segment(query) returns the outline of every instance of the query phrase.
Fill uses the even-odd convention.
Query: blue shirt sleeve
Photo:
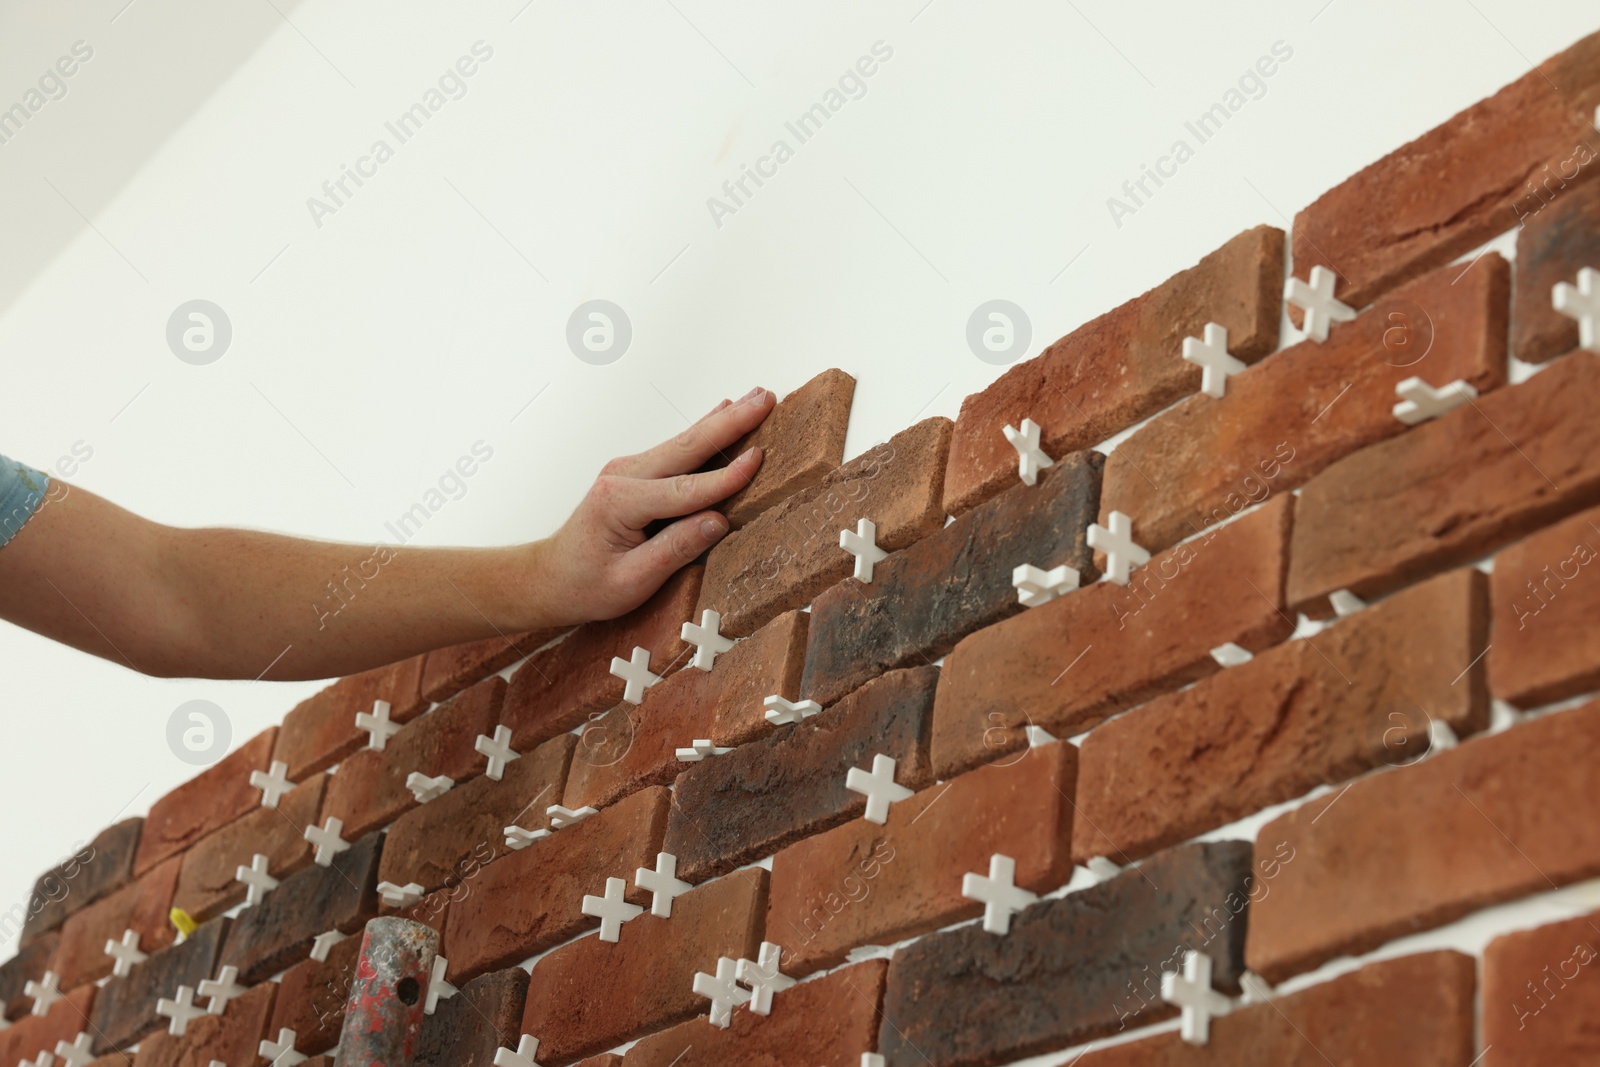
[[[0,455],[0,548],[7,544],[39,508],[45,500],[49,484],[48,476],[24,464]]]

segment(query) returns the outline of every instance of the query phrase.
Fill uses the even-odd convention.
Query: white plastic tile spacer
[[[1392,414],[1405,425],[1416,425],[1437,417],[1477,397],[1477,390],[1464,380],[1458,379],[1436,390],[1421,378],[1413,376],[1397,384],[1395,390],[1401,401],[1392,406]]]
[[[657,917],[670,918],[674,899],[692,889],[691,884],[676,877],[677,857],[670,853],[658,851],[655,869],[641,867],[636,869],[634,885],[652,894],[651,914]]]
[[[405,781],[406,786],[412,793],[418,803],[426,804],[442,796],[452,788],[455,783],[450,777],[442,775],[431,777],[418,772],[411,772]]]
[[[1329,594],[1329,602],[1338,617],[1342,618],[1353,614],[1363,609],[1367,606],[1365,601],[1358,597],[1347,589],[1341,589]]]
[[[475,739],[474,748],[477,753],[484,756],[487,762],[486,777],[494,781],[501,781],[507,765],[521,758],[521,754],[511,748],[512,730],[506,724],[499,724],[492,735],[481,734]]]
[[[1087,870],[1100,882],[1104,882],[1116,877],[1122,873],[1122,867],[1103,856],[1094,856],[1089,859],[1085,865]]]
[[[574,810],[566,808],[560,805],[552,805],[546,808],[546,813],[550,820],[552,828],[561,829],[575,824],[597,813],[597,809],[591,806],[584,806]]]
[[[356,728],[369,734],[367,749],[381,751],[385,750],[388,739],[401,730],[401,724],[392,722],[390,718],[392,707],[388,701],[374,700],[372,713],[357,713],[354,722]]]
[[[780,972],[781,947],[775,943],[764,941],[760,945],[757,961],[741,958],[736,962],[736,978],[751,990],[749,1010],[757,1015],[770,1016],[773,995],[795,986],[796,980]]]
[[[418,902],[424,894],[424,886],[413,881],[402,886],[384,880],[377,885],[376,890],[383,902],[393,908],[402,909],[410,907]]]
[[[1182,360],[1203,367],[1201,393],[1217,399],[1225,397],[1227,380],[1231,376],[1247,369],[1247,365],[1227,352],[1228,330],[1218,323],[1210,322],[1203,328],[1204,339],[1191,337],[1185,338],[1182,343]]]
[[[1076,569],[1063,563],[1047,571],[1030,564],[1021,564],[1013,569],[1013,586],[1017,589],[1019,603],[1028,608],[1038,607],[1053,600],[1066,593],[1079,588],[1080,574]]]
[[[120,941],[107,939],[104,950],[105,954],[114,958],[112,974],[116,977],[127,977],[134,965],[142,963],[148,958],[147,954],[139,950],[140,934],[128,927],[124,932]]]
[[[682,762],[698,762],[711,755],[722,755],[732,751],[732,747],[721,747],[714,745],[710,739],[694,739],[688,747],[680,747],[675,749],[676,758]]]
[[[47,1016],[52,1005],[63,997],[59,987],[59,976],[51,970],[47,970],[38,981],[29,980],[24,983],[24,993],[33,1000],[31,1014],[37,1016]]]
[[[428,1015],[434,1014],[439,999],[449,999],[458,993],[457,988],[445,979],[449,961],[443,955],[437,955],[434,961],[428,989],[426,994],[424,1012]]]
[[[812,700],[792,702],[779,695],[768,695],[763,701],[765,720],[774,725],[785,725],[801,721],[806,718],[819,713],[822,709],[820,704]]]
[[[887,558],[888,553],[876,545],[876,526],[870,519],[860,518],[855,531],[840,530],[839,543],[841,548],[855,557],[853,575],[856,580],[869,584],[873,581],[875,565]]]
[[[249,867],[241,865],[236,868],[236,880],[245,883],[247,887],[246,907],[259,905],[267,893],[277,888],[279,881],[269,874],[269,859],[265,854],[255,853]]]
[[[86,1031],[80,1031],[70,1044],[64,1040],[58,1040],[55,1049],[55,1055],[61,1059],[65,1067],[84,1067],[96,1058],[92,1053],[93,1035]]]
[[[297,1067],[309,1057],[296,1050],[294,1046],[297,1039],[296,1030],[280,1027],[276,1041],[261,1040],[258,1045],[258,1055],[269,1062],[270,1067]]]
[[[1600,354],[1600,270],[1585,266],[1577,272],[1577,286],[1564,282],[1557,283],[1552,290],[1552,306],[1558,313],[1576,320],[1579,325],[1579,348]],[[1600,111],[1597,111],[1597,123],[1600,123]]]
[[[1287,302],[1304,309],[1303,330],[1307,337],[1320,343],[1327,341],[1332,323],[1352,321],[1358,314],[1355,309],[1337,300],[1334,295],[1337,277],[1333,272],[1320,265],[1311,268],[1308,282],[1292,277],[1286,282],[1284,298]]]
[[[1120,585],[1128,586],[1130,572],[1135,567],[1147,564],[1152,555],[1132,539],[1132,518],[1119,511],[1112,511],[1109,515],[1109,528],[1096,523],[1090,525],[1087,531],[1088,546],[1105,554],[1107,561],[1106,579]]]
[[[1225,668],[1238,666],[1248,662],[1253,658],[1253,654],[1241,646],[1233,642],[1227,642],[1210,650],[1210,655],[1215,662]]]
[[[336,929],[332,929],[316,936],[308,958],[321,962],[325,962],[332,947],[347,939],[349,935],[344,934]]]
[[[1040,471],[1054,465],[1055,461],[1044,452],[1040,444],[1041,428],[1030,418],[1024,418],[1019,429],[1008,424],[1003,427],[1003,435],[1018,453],[1019,477],[1024,484],[1031,486],[1036,485]]]
[[[290,782],[286,775],[287,763],[280,760],[272,760],[268,772],[252,771],[249,777],[249,784],[263,792],[261,803],[264,807],[277,808],[280,798],[294,787],[294,783]]]
[[[722,957],[717,960],[716,975],[696,972],[693,978],[692,989],[695,994],[708,998],[711,1002],[709,1021],[714,1025],[724,1029],[730,1025],[732,1010],[737,1006],[750,1000],[750,994],[737,983],[737,961],[727,957]]]
[[[636,706],[641,703],[645,690],[661,681],[662,677],[653,673],[649,669],[651,655],[649,650],[635,645],[628,660],[613,656],[610,666],[610,673],[625,682],[623,700]]]
[[[1212,988],[1212,961],[1209,956],[1191,949],[1184,953],[1182,974],[1163,973],[1161,984],[1161,999],[1182,1009],[1181,1033],[1182,1040],[1193,1045],[1207,1045],[1209,1038],[1209,1025],[1211,1018],[1228,1015],[1232,1009],[1232,1001]]]
[[[626,901],[624,897],[627,887],[625,880],[618,877],[608,877],[603,897],[589,894],[583,896],[580,909],[582,914],[600,919],[599,940],[610,943],[619,941],[621,925],[643,913],[644,908]]]
[[[238,983],[239,969],[233,965],[227,965],[222,968],[215,979],[206,979],[199,982],[197,989],[197,995],[208,998],[207,1013],[214,1015],[222,1015],[230,1001],[246,994],[250,988]]]
[[[337,855],[351,848],[351,844],[340,837],[343,827],[342,819],[329,815],[321,828],[314,825],[306,826],[303,835],[304,839],[314,845],[315,849],[314,861],[318,866],[329,867]]]
[[[155,1008],[155,1014],[170,1019],[168,1033],[173,1036],[181,1036],[185,1034],[188,1023],[207,1014],[206,1010],[193,1004],[194,989],[186,985],[180,985],[177,989],[174,998],[158,998]]]
[[[720,613],[711,609],[702,609],[701,623],[683,622],[680,632],[681,640],[696,647],[696,651],[690,662],[692,666],[707,671],[713,670],[716,656],[730,651],[734,647],[735,641],[720,634]]]
[[[513,850],[521,850],[534,842],[550,835],[551,831],[545,827],[535,830],[528,830],[516,825],[510,825],[503,828],[506,847]]]
[[[506,1047],[497,1048],[493,1061],[494,1067],[540,1067],[535,1058],[539,1045],[539,1040],[528,1034],[521,1034],[516,1051]]]
[[[996,853],[991,856],[987,877],[969,871],[963,876],[962,897],[984,903],[983,927],[986,932],[997,935],[1007,935],[1012,916],[1039,900],[1036,894],[1014,885],[1016,860],[1003,854]]]
[[[889,808],[892,803],[908,799],[914,795],[914,791],[895,782],[896,762],[892,757],[881,753],[874,755],[871,772],[858,768],[849,768],[846,778],[846,790],[864,794],[867,798],[864,819],[880,825],[886,824]]]

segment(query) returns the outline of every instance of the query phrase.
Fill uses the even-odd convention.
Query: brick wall
[[[1327,191],[1284,232],[1262,225],[1010,369],[949,419],[925,419],[856,458],[842,455],[855,379],[831,369],[785,398],[759,435],[771,469],[729,506],[737,531],[630,616],[560,634],[524,634],[447,649],[336,682],[213,766],[41,876],[14,958],[0,965],[0,1067],[55,1054],[84,1063],[263,1065],[258,1043],[288,1030],[306,1057],[334,1049],[362,926],[395,910],[437,927],[456,993],[425,1020],[417,1062],[485,1066],[532,1034],[539,1064],[816,1064],[954,1067],[1028,1063],[1497,1066],[1600,1063],[1600,569],[1600,362],[1551,293],[1600,263],[1600,34]],[[1284,280],[1326,267],[1353,313],[1322,341],[1282,329]],[[181,1035],[168,1034],[157,1001],[218,978],[248,987]],[[1240,365],[1218,397],[1181,353],[1214,322]],[[1472,398],[1423,420],[1397,417],[1397,386],[1471,386]],[[1078,587],[1027,608],[1012,581],[1019,564],[1076,570]],[[709,608],[738,644],[701,671],[680,629]],[[607,666],[638,646],[663,680],[632,705]],[[838,538],[864,518],[889,554],[863,584]],[[1028,418],[1053,464],[1027,484],[1004,429]],[[1209,964],[1210,1029],[1165,986]],[[722,1012],[701,992],[719,964],[761,1001]],[[639,912],[609,932],[585,904],[612,880]],[[893,760],[894,800],[870,799],[849,782]],[[1014,909],[987,909],[967,876],[1011,881]],[[357,722],[381,701],[398,730],[378,750]],[[1104,535],[1123,516],[1149,560],[1133,564]],[[255,900],[234,874],[255,860],[278,884]],[[333,826],[348,846],[320,856],[304,829]],[[423,801],[407,784],[412,774],[449,778],[449,789]],[[269,807],[252,781],[282,773],[292,785]],[[144,958],[115,968],[105,946],[126,936]],[[518,758],[493,768],[481,751],[498,732]],[[774,945],[787,982],[762,979]],[[180,938],[170,908],[201,924]]]

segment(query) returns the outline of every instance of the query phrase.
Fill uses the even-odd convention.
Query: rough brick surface
[[[976,923],[926,937],[899,951],[891,960],[878,1047],[890,1067],[932,1064],[936,1067],[985,1067],[1075,1044],[1176,1014],[1158,995],[1162,970],[1178,970],[1185,950],[1200,950],[1212,957],[1214,987],[1236,993],[1243,968],[1243,949],[1251,896],[1260,882],[1252,882],[1250,845],[1246,842],[1215,842],[1180,846],[1099,885],[1032,906],[1013,917],[1007,936],[993,936]]]
[[[577,1062],[576,1067],[622,1067],[625,1061],[623,1056],[613,1053],[602,1053],[602,1054],[585,1058]]]
[[[267,893],[260,904],[247,908],[236,918],[222,955],[221,964],[238,966],[241,982],[257,983],[305,958],[316,935],[335,928],[346,933],[356,933],[377,911],[376,885],[381,836],[372,832],[335,857],[330,867],[310,866],[282,880],[277,888]]]
[[[427,654],[423,666],[421,685],[422,696],[428,701],[441,702],[538,650],[542,646],[564,633],[565,629],[548,629],[510,634],[435,650]]]
[[[767,894],[767,871],[754,867],[704,885],[676,898],[670,919],[645,913],[623,925],[618,943],[601,942],[597,936],[587,936],[550,952],[534,966],[521,1030],[540,1037],[540,1062],[561,1064],[615,1047],[625,1041],[677,1023],[704,1011],[708,1002],[691,991],[695,972],[713,973],[719,956],[757,958]]]
[[[1252,908],[1248,952],[1249,967],[1274,983],[1340,955],[1358,955],[1393,938],[1444,924],[1484,906],[1600,874],[1600,793],[1595,788],[1595,768],[1600,762],[1600,703],[1545,716],[1491,736],[1476,738],[1426,761],[1359,781],[1344,792],[1305,805],[1263,826],[1257,838],[1257,852],[1283,844],[1295,853],[1268,897]]]
[[[73,1042],[77,1034],[87,1028],[85,1022],[91,1015],[98,990],[94,985],[86,985],[67,994],[53,1005],[46,1016],[26,1016],[8,1028],[0,1029],[0,1064],[10,1067],[22,1059],[37,1060],[39,1052],[54,1053],[57,1041]]]
[[[364,745],[370,736],[356,728],[354,718],[357,713],[371,713],[375,699],[390,702],[392,721],[406,723],[429,705],[420,690],[425,656],[419,656],[342,679],[299,704],[285,716],[273,757],[288,764],[288,775],[293,781],[329,767]]]
[[[1317,618],[1331,614],[1326,595],[1344,587],[1363,597],[1382,594],[1432,573],[1468,561],[1552,521],[1600,501],[1600,421],[1592,416],[1600,397],[1600,356],[1581,351],[1554,363],[1527,382],[1495,392],[1392,439],[1345,457],[1305,484],[1299,497],[1289,573],[1290,604]]]
[[[1104,524],[1113,510],[1132,516],[1140,543],[1149,550],[1164,549],[1274,494],[1292,490],[1344,455],[1407,429],[1392,413],[1396,384],[1415,375],[1439,387],[1461,378],[1483,393],[1504,384],[1510,268],[1502,257],[1491,254],[1463,276],[1461,267],[1448,267],[1399,290],[1333,332],[1327,342],[1303,341],[1230,378],[1223,399],[1197,394],[1165,412],[1120,444],[1107,460],[1099,517]]]
[[[133,862],[143,822],[141,817],[124,820],[100,832],[86,847],[79,844],[55,867],[41,875],[35,884],[21,938],[23,945],[59,927],[68,916],[125,885],[132,877]]]
[[[281,878],[309,864],[315,851],[302,834],[307,825],[321,824],[320,813],[327,776],[319,773],[303,781],[280,799],[277,809],[260,807],[200,840],[184,854],[172,903],[200,922],[209,919],[245,899],[246,887],[235,878],[238,866],[249,866],[256,853],[267,855],[271,875]]]
[[[49,931],[20,946],[16,954],[0,965],[0,1016],[8,1020],[16,1020],[32,1011],[33,999],[24,992],[28,982],[39,980],[52,966],[60,940],[59,931]]]
[[[268,770],[279,728],[271,726],[213,765],[154,802],[145,818],[134,860],[133,875],[141,875],[163,860],[182,852],[199,840],[259,806],[263,793],[248,782],[252,770]]]
[[[1518,358],[1538,363],[1571,351],[1580,341],[1577,321],[1554,310],[1553,289],[1560,282],[1574,284],[1581,267],[1600,268],[1600,186],[1591,183],[1566,189],[1551,189],[1551,202],[1526,218],[1517,239],[1516,290],[1512,321],[1511,349]]]
[[[198,989],[198,983],[216,974],[219,952],[232,920],[221,918],[202,925],[184,941],[151,954],[148,959],[134,967],[126,977],[111,979],[97,994],[87,1027],[95,1036],[93,1051],[96,1056],[115,1050],[125,1050],[145,1036],[167,1025],[167,1020],[155,1012],[158,999],[172,996],[181,984]]]
[[[358,932],[330,948],[325,962],[307,958],[288,968],[281,979],[269,1029],[273,1038],[283,1027],[296,1031],[295,1048],[303,1054],[314,1054],[326,1051],[338,1043],[351,984],[360,952],[361,934]]]
[[[449,959],[451,982],[511,965],[598,925],[598,920],[580,913],[583,895],[604,893],[607,877],[622,877],[629,883],[628,900],[647,905],[651,897],[631,884],[638,867],[653,867],[665,827],[669,793],[664,787],[656,787],[633,794],[601,812],[488,864],[468,883],[466,894],[451,905],[442,951]]]
[[[173,857],[110,895],[72,915],[63,925],[61,941],[52,966],[63,990],[110,975],[114,961],[103,952],[106,940],[120,940],[126,930],[131,929],[139,933],[142,950],[151,951],[171,944],[175,933],[168,921],[168,913],[179,874],[181,857]]]
[[[1284,495],[1206,537],[1175,546],[1134,571],[1126,588],[1105,580],[973,634],[959,643],[943,664],[936,700],[932,749],[936,773],[944,778],[1026,745],[1025,725],[1032,723],[1060,737],[1071,736],[1122,709],[1217,670],[1209,649],[1230,641],[1258,653],[1288,636],[1294,626],[1283,610],[1283,588],[1293,498]]]
[[[1341,781],[1376,766],[1406,762],[1427,750],[1429,717],[1448,723],[1462,737],[1487,726],[1489,703],[1483,660],[1488,624],[1486,576],[1471,568],[1443,575],[1345,619],[1309,639],[1288,642],[1180,692],[1160,697],[1090,733],[1081,746],[1073,846],[1078,863],[1098,855],[1124,863],[1307,792],[1316,785]]]
[[[477,736],[494,733],[508,684],[500,677],[492,677],[455,696],[449,702],[413,720],[389,739],[383,751],[363,748],[344,759],[329,780],[322,816],[339,818],[344,826],[343,835],[349,840],[386,824],[418,805],[406,782],[410,773],[450,777],[459,785],[484,771],[485,759],[474,749]]]
[[[1495,640],[1487,658],[1493,695],[1526,709],[1600,688],[1600,633],[1592,623],[1600,609],[1600,585],[1590,565],[1600,558],[1600,509],[1591,509],[1548,527],[1497,554],[1491,583]]]
[[[1474,1060],[1474,1008],[1475,960],[1457,952],[1440,951],[1386,960],[1264,1004],[1246,1005],[1227,1017],[1212,1020],[1208,1045],[1198,1047],[1184,1042],[1176,1031],[1086,1054],[1077,1063],[1082,1067],[1236,1067],[1259,1064],[1274,1067],[1324,1067],[1328,1064],[1393,1065],[1397,1067],[1459,1067]]]
[[[227,1064],[257,1064],[259,1041],[268,1034],[277,986],[271,983],[263,983],[228,1003],[222,1015],[208,1014],[190,1021],[183,1036],[173,1036],[163,1029],[141,1040],[137,1056],[138,1067],[208,1067],[214,1060]]]
[[[512,745],[521,752],[581,724],[591,712],[602,711],[622,701],[624,682],[609,672],[612,656],[629,659],[634,646],[650,650],[650,670],[663,676],[684,665],[689,649],[680,639],[681,623],[699,615],[692,610],[699,595],[703,568],[694,564],[676,573],[643,605],[618,619],[585,624],[555,645],[533,656],[514,674],[502,709],[502,721],[513,729]]]
[[[576,738],[564,734],[524,753],[508,765],[499,783],[482,775],[401,816],[387,831],[379,869],[379,880],[401,885],[417,882],[429,890],[459,883],[466,874],[505,852],[503,828],[515,824],[531,829],[547,825],[545,809],[561,797]]]
[[[854,557],[839,547],[839,531],[854,528],[862,517],[876,524],[876,545],[892,553],[941,528],[946,517],[940,500],[952,425],[948,419],[930,417],[836,469],[810,488],[795,494],[724,539],[708,553],[705,580],[695,618],[707,607],[721,613],[723,634],[744,637],[785,611],[802,607],[829,586],[852,574]]]
[[[866,944],[884,945],[982,913],[982,905],[961,895],[962,876],[969,871],[987,874],[991,854],[1002,853],[1017,860],[1016,884],[1038,893],[1053,890],[1070,879],[1072,810],[1077,750],[1063,741],[1029,750],[1001,765],[980,768],[891,806],[886,826],[859,819],[794,844],[774,857],[767,937],[785,946],[785,973],[800,975],[843,962],[849,949]]]
[[[643,1039],[629,1049],[623,1061],[627,1067],[724,1067],[729,1064],[821,1064],[857,1067],[862,1052],[875,1048],[887,961],[870,960],[774,995],[771,1015],[763,1017],[745,1008],[736,1009],[727,1030],[712,1025],[707,1018],[697,1018]]]
[[[1284,254],[1283,231],[1263,226],[1240,234],[1199,262],[1139,297],[1083,325],[1033,359],[1013,367],[986,390],[966,397],[956,424],[944,490],[944,511],[957,515],[1018,481],[1018,455],[1003,435],[1003,427],[1031,418],[1042,428],[1041,445],[1052,458],[1092,446],[1200,388],[1201,368],[1180,358],[1183,338],[1201,335],[1206,322],[1217,321],[1229,330],[1229,351],[1249,364],[1274,351],[1279,336]]]
[[[1295,217],[1293,256],[1296,274],[1305,278],[1316,264],[1339,273],[1338,298],[1357,308],[1373,297],[1452,260],[1513,227],[1542,201],[1540,193],[1550,172],[1573,173],[1575,161],[1600,151],[1600,137],[1591,125],[1600,92],[1600,35],[1590,36],[1494,94],[1335,186]],[[1577,167],[1579,182],[1595,174],[1597,167]]]
[[[418,1067],[493,1067],[496,1051],[503,1046],[514,1050],[519,1042],[520,1028],[529,982],[529,974],[518,966],[480,976],[463,986],[454,997],[439,1002],[434,1014],[424,1018],[413,1062]]]
[[[1483,952],[1483,1035],[1486,1048],[1485,1067],[1552,1067],[1600,1062],[1600,1033],[1594,1022],[1600,1015],[1600,979],[1594,974],[1600,958],[1600,914],[1592,913],[1495,938]]]
[[[839,369],[826,370],[783,398],[756,430],[722,452],[728,457],[736,457],[752,446],[763,447],[763,463],[752,482],[719,505],[734,529],[741,528],[764,511],[799,491],[813,486],[841,463],[856,379]]]
[[[888,669],[932,663],[968,634],[1022,611],[1013,579],[1014,568],[1025,561],[1046,570],[1063,563],[1077,569],[1085,585],[1097,577],[1087,543],[1087,528],[1097,515],[1103,455],[1081,451],[1062,458],[1034,487],[1018,484],[876,567],[872,584],[844,581],[819,595],[814,602],[802,695],[827,705]]]
[[[663,849],[678,858],[677,876],[694,883],[773,854],[795,841],[861,815],[866,797],[844,787],[850,767],[870,768],[877,753],[896,759],[896,781],[918,791],[934,783],[928,746],[938,668],[922,667],[891,672],[865,685],[821,713],[719,757],[688,766],[676,779]]]
[[[794,610],[778,617],[719,657],[711,673],[689,666],[649,689],[638,707],[624,703],[590,722],[575,749],[564,801],[567,807],[602,806],[646,785],[669,784],[684,767],[675,750],[701,737],[723,746],[738,745],[771,732],[762,702],[769,694],[797,700],[811,615]]]

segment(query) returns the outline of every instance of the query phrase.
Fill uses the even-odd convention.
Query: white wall
[[[370,543],[480,438],[495,457],[424,529],[418,543],[492,544],[544,535],[566,515],[604,459],[670,435],[717,400],[760,383],[784,392],[833,364],[860,379],[847,452],[852,455],[926,414],[948,414],[1001,371],[966,348],[966,320],[980,302],[999,297],[1021,304],[1033,323],[1032,350],[1185,267],[1241,229],[1286,218],[1343,177],[1489,93],[1596,27],[1592,5],[1547,0],[1535,19],[1511,0],[1380,0],[980,4],[972,0],[784,5],[682,0],[501,0],[461,4],[112,0],[65,6],[34,0],[0,8],[0,107],[9,106],[80,39],[95,54],[0,152],[0,359],[10,405],[0,451],[43,467],[83,441],[94,453],[74,480],[163,522],[262,527]],[[154,681],[0,625],[5,685],[0,913],[25,898],[37,873],[122,812],[135,813],[196,771],[168,751],[165,725],[178,703],[204,697],[226,709],[235,745],[273,722],[317,685]],[[1105,204],[1279,40],[1294,57],[1145,207],[1115,226]],[[620,361],[600,367],[577,360],[563,340],[572,309],[596,297],[625,307],[635,338]],[[172,310],[196,297],[220,304],[233,325],[232,347],[209,366],[180,362],[164,340]],[[384,128],[480,40],[494,53],[408,144]],[[880,40],[893,55],[807,144],[784,129]],[[706,200],[781,137],[796,153],[736,214],[715,224]],[[306,201],[382,137],[397,151],[337,213],[314,222]]]

